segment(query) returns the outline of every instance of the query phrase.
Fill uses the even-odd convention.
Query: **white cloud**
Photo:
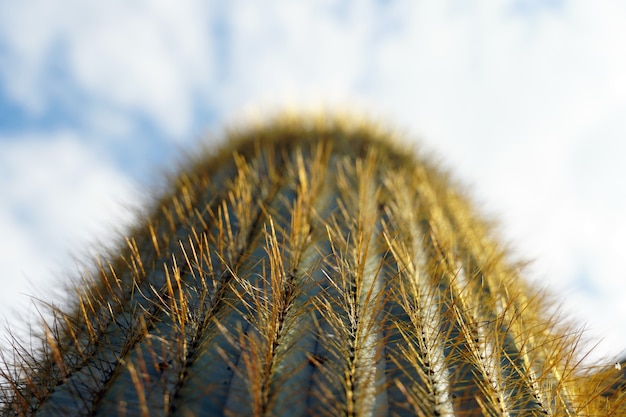
[[[381,110],[424,138],[464,180],[473,185],[480,202],[502,219],[505,238],[513,241],[522,256],[538,258],[532,276],[552,283],[559,291],[568,287],[569,309],[588,320],[590,327],[612,333],[597,355],[626,349],[626,328],[619,318],[626,312],[618,297],[626,292],[620,259],[626,222],[623,218],[626,192],[620,178],[626,178],[623,117],[626,105],[626,55],[621,52],[626,39],[626,6],[618,2],[573,0],[548,8],[541,2],[427,2],[395,1],[382,8],[371,2],[255,2],[239,0],[222,9],[205,6],[204,2],[86,2],[67,0],[60,8],[56,2],[38,0],[0,9],[0,32],[11,59],[0,65],[3,85],[16,102],[37,113],[56,103],[52,64],[60,57],[79,95],[93,101],[83,115],[92,129],[124,136],[140,114],[173,136],[189,134],[197,100],[229,117],[248,103],[310,102],[316,99],[336,104],[355,98]],[[219,15],[224,29],[219,40],[211,29],[211,21]],[[64,231],[45,232],[58,219],[51,216],[42,219],[42,236]],[[19,244],[25,253],[34,250],[34,236]],[[54,193],[66,193],[67,182],[58,180]],[[47,150],[63,148],[57,137]]]
[[[283,3],[277,2],[271,7],[266,3],[239,1],[232,8],[230,19],[232,33],[229,54],[231,58],[230,82],[224,86],[220,98],[231,112],[249,101],[255,102],[261,97],[278,102],[288,97],[300,102],[339,100],[343,97],[353,95],[366,82],[369,71],[367,61],[372,46],[368,39],[375,43],[372,6],[348,7],[344,15],[337,16],[336,10],[330,7],[330,3],[304,2]]]
[[[4,8],[0,24],[10,59],[2,68],[2,75],[9,92],[17,102],[36,113],[42,113],[68,92],[59,91],[59,78],[68,77],[79,89],[80,99],[90,106],[111,107],[129,117],[142,115],[153,121],[170,135],[178,138],[190,134],[194,99],[198,96],[210,96],[214,54],[212,40],[208,33],[210,16],[210,9],[199,1],[176,2],[158,1],[127,2],[123,1],[91,2],[68,0],[61,4],[45,0],[22,2]],[[77,111],[82,110],[80,106],[75,106]]]
[[[127,178],[122,175],[100,154],[78,139],[75,134],[67,132],[56,132],[43,135],[34,134],[8,138],[0,137],[0,199],[0,227],[3,231],[0,241],[0,252],[8,256],[0,258],[3,288],[9,287],[9,291],[0,292],[1,314],[9,313],[12,308],[24,312],[31,296],[42,296],[50,291],[62,272],[72,272],[72,256],[94,255],[92,249],[99,249],[96,245],[107,242],[131,220],[129,208],[138,204],[138,194]]]

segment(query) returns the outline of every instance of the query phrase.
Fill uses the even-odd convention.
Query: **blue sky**
[[[626,139],[626,26],[626,5],[606,0],[428,1],[247,1],[215,2],[36,0],[18,2],[0,1],[0,267],[3,291],[0,295],[0,313],[14,318],[12,311],[25,312],[32,303],[26,294],[51,296],[77,267],[76,259],[92,253],[132,219],[127,208],[141,206],[161,169],[173,166],[179,153],[220,134],[224,126],[284,108],[352,108],[401,129],[438,155],[470,189],[483,210],[499,220],[501,238],[511,244],[519,256],[535,260],[527,277],[550,287],[564,302],[564,309],[580,323],[586,323],[592,337],[603,338],[595,356],[619,354],[626,348],[626,273],[622,265],[626,231]]]

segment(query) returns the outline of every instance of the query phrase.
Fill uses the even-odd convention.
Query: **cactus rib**
[[[133,229],[116,255],[96,263],[76,289],[76,303],[69,309],[53,309],[53,319],[44,325],[40,351],[32,352],[15,344],[15,361],[4,363],[0,415],[138,415],[261,415],[575,416],[626,415],[624,373],[607,365],[595,373],[581,365],[580,334],[547,313],[547,296],[523,280],[520,267],[494,238],[488,223],[479,217],[450,175],[400,142],[395,135],[373,124],[348,118],[316,117],[281,117],[269,124],[227,134],[228,143],[216,152],[196,157],[172,182],[169,191],[157,200],[144,222]]]

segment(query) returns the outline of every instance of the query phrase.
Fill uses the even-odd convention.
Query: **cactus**
[[[72,308],[52,310],[54,318],[43,326],[41,348],[34,352],[16,345],[11,362],[4,360],[2,393],[3,415],[116,415],[139,416],[180,415],[310,415],[527,416],[626,415],[626,402],[621,374],[610,366],[593,373],[581,366],[580,335],[549,313],[547,297],[520,278],[520,267],[493,238],[488,223],[478,217],[451,178],[427,158],[406,149],[392,133],[375,125],[346,118],[282,116],[272,123],[228,134],[222,149],[195,157],[172,182],[169,192],[156,201],[143,222],[132,231],[115,256],[99,261],[85,273]]]

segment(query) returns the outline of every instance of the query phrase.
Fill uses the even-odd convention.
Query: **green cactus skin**
[[[17,349],[11,354],[20,359],[3,367],[2,415],[72,416],[317,415],[340,416],[398,415],[416,416],[626,416],[626,396],[620,387],[620,372],[608,366],[595,374],[579,365],[582,354],[575,349],[581,335],[546,313],[546,297],[519,278],[520,267],[507,261],[507,252],[493,240],[487,223],[479,219],[447,174],[400,145],[391,133],[374,125],[348,118],[281,116],[272,123],[227,135],[227,145],[217,152],[196,158],[173,182],[169,193],[156,202],[145,223],[134,229],[117,256],[98,262],[77,289],[75,306],[67,312],[54,309],[54,320],[45,325],[40,352]]]

